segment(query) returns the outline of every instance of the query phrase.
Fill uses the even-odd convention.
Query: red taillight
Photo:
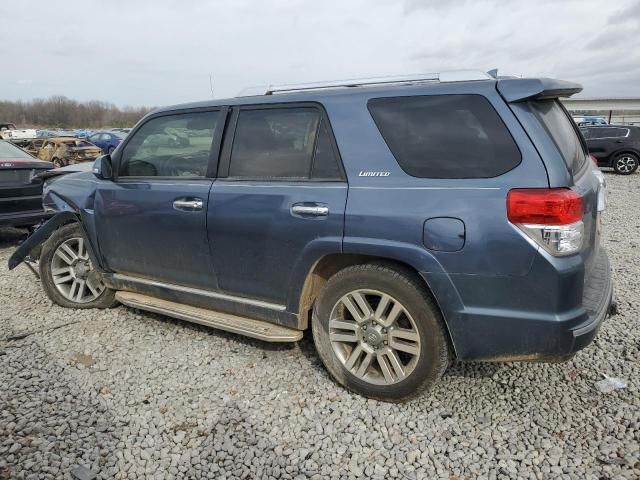
[[[583,214],[583,206],[582,197],[572,190],[563,188],[554,189],[514,189],[509,191],[507,197],[507,215],[510,222],[517,224],[560,225],[566,225],[581,221]]]

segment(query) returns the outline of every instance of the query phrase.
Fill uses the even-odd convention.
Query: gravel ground
[[[72,468],[82,464],[101,478],[420,478],[466,479],[487,478],[554,478],[601,479],[640,478],[640,332],[638,326],[640,279],[640,173],[627,178],[608,174],[610,204],[605,217],[606,239],[614,266],[621,314],[607,321],[595,342],[571,361],[561,364],[455,364],[432,392],[406,404],[386,404],[358,397],[336,386],[323,369],[308,337],[296,345],[275,346],[122,307],[104,311],[73,311],[52,305],[31,273],[23,266],[9,273],[5,264],[22,232],[6,228],[0,235],[0,478],[70,478]],[[626,379],[628,387],[605,394],[594,387],[604,374]],[[8,339],[20,333],[32,333],[24,338]]]

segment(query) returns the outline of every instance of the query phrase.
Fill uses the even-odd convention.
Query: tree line
[[[120,108],[113,104],[100,101],[93,101],[81,102],[62,96],[53,96],[46,99],[37,98],[29,101],[0,101],[0,123],[13,123],[19,128],[90,128],[113,127],[131,127],[151,109],[146,107],[131,107],[127,106]]]

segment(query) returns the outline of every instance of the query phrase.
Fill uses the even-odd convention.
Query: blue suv
[[[43,287],[53,302],[69,308],[103,308],[123,304],[273,342],[297,341],[310,328],[320,359],[337,382],[362,395],[392,401],[408,399],[435,383],[452,359],[467,361],[555,361],[568,358],[591,342],[611,307],[613,290],[608,257],[600,242],[600,218],[605,202],[604,179],[589,159],[584,141],[574,122],[557,98],[581,91],[580,85],[551,79],[497,79],[481,72],[452,72],[433,75],[271,87],[256,95],[163,108],[145,116],[113,153],[99,158],[90,171],[49,178],[44,187],[44,207],[55,215],[18,248],[9,261],[11,269],[23,260],[38,261]]]

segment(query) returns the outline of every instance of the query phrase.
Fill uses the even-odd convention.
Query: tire
[[[629,175],[634,173],[638,168],[640,161],[638,156],[632,153],[620,153],[615,156],[612,161],[612,166],[616,173],[623,175]]]
[[[65,166],[65,162],[63,160],[56,158],[55,157],[52,161],[54,168],[60,168]]]
[[[315,346],[322,361],[329,372],[338,383],[350,390],[364,396],[380,400],[393,402],[404,401],[416,396],[430,388],[442,375],[449,364],[450,354],[448,339],[441,314],[425,287],[412,272],[389,265],[378,263],[353,266],[343,269],[330,278],[320,295],[315,305],[312,318],[312,330]],[[352,312],[354,308],[359,315],[365,310],[361,307],[353,307],[363,298],[369,307],[369,320],[359,321]],[[396,303],[400,312],[395,323],[382,327],[393,315]],[[389,298],[382,308],[384,294]],[[389,351],[394,351],[396,362],[390,361],[394,354]],[[349,308],[345,299],[351,299]],[[394,369],[394,364],[400,366],[399,370]],[[376,310],[382,310],[378,316]]]
[[[114,291],[104,286],[98,272],[94,269],[89,259],[82,230],[78,223],[72,223],[63,226],[54,232],[50,238],[43,244],[39,264],[40,274],[43,287],[47,295],[54,303],[67,308],[108,308],[117,304]],[[75,257],[71,255],[70,251],[75,253]]]

